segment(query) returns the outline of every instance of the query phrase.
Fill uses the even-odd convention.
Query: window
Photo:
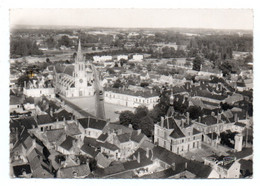
[[[164,149],[166,146],[166,141],[164,141]]]
[[[184,143],[184,139],[182,139],[182,143]]]
[[[193,148],[195,148],[195,142],[193,142]]]
[[[195,140],[195,136],[194,135],[193,140]]]

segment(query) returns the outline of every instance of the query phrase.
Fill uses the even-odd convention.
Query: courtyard
[[[67,100],[81,108],[83,110],[93,115],[96,115],[95,97],[93,96],[89,97],[85,97],[71,98],[67,98]],[[120,112],[128,110],[133,111],[134,111],[134,108],[124,107],[125,106],[116,105],[108,103],[104,103],[105,110],[105,114],[107,119],[109,118],[111,122],[115,122],[119,120],[119,118]]]

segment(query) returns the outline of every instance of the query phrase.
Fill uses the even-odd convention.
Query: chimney
[[[169,129],[169,121],[167,116],[167,129]]]
[[[141,129],[138,129],[137,131],[137,135],[140,135],[141,133]]]
[[[149,159],[153,160],[153,150],[151,148],[151,158]]]
[[[140,152],[138,150],[137,161],[139,164],[140,162]]]
[[[75,147],[77,146],[77,140],[74,139],[72,142],[74,148]]]
[[[234,115],[234,118],[235,122],[238,122],[238,116],[236,112]]]
[[[163,115],[162,117],[161,115],[161,127],[163,127],[164,119]]]
[[[185,162],[185,170],[187,170],[187,162]]]
[[[19,140],[19,132],[17,127],[15,128],[15,132],[16,142],[20,141]]]
[[[201,116],[198,117],[198,122],[201,123]]]
[[[190,121],[190,114],[191,113],[187,112],[186,113],[187,124],[189,125]]]
[[[146,157],[149,158],[149,148],[146,148]]]
[[[217,118],[217,123],[220,123],[221,121],[221,113],[218,113]]]
[[[53,117],[53,108],[51,108],[50,111],[50,116]]]
[[[215,112],[212,111],[211,114],[211,116],[215,116]]]
[[[35,149],[36,145],[36,139],[33,139],[32,141],[32,145]]]
[[[130,125],[129,123],[128,128],[133,128],[131,123]]]
[[[180,127],[183,128],[184,128],[184,122],[182,118],[181,121]]]

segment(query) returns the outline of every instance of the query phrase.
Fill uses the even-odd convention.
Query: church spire
[[[76,62],[82,62],[84,59],[81,49],[81,43],[79,38],[78,48],[76,60]]]

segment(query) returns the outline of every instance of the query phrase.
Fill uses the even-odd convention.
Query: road
[[[104,94],[103,94],[104,92],[102,87],[100,86],[99,75],[94,65],[92,63],[91,66],[93,71],[94,77],[95,99],[96,113],[96,117],[100,119],[106,119],[105,115],[104,100]]]

